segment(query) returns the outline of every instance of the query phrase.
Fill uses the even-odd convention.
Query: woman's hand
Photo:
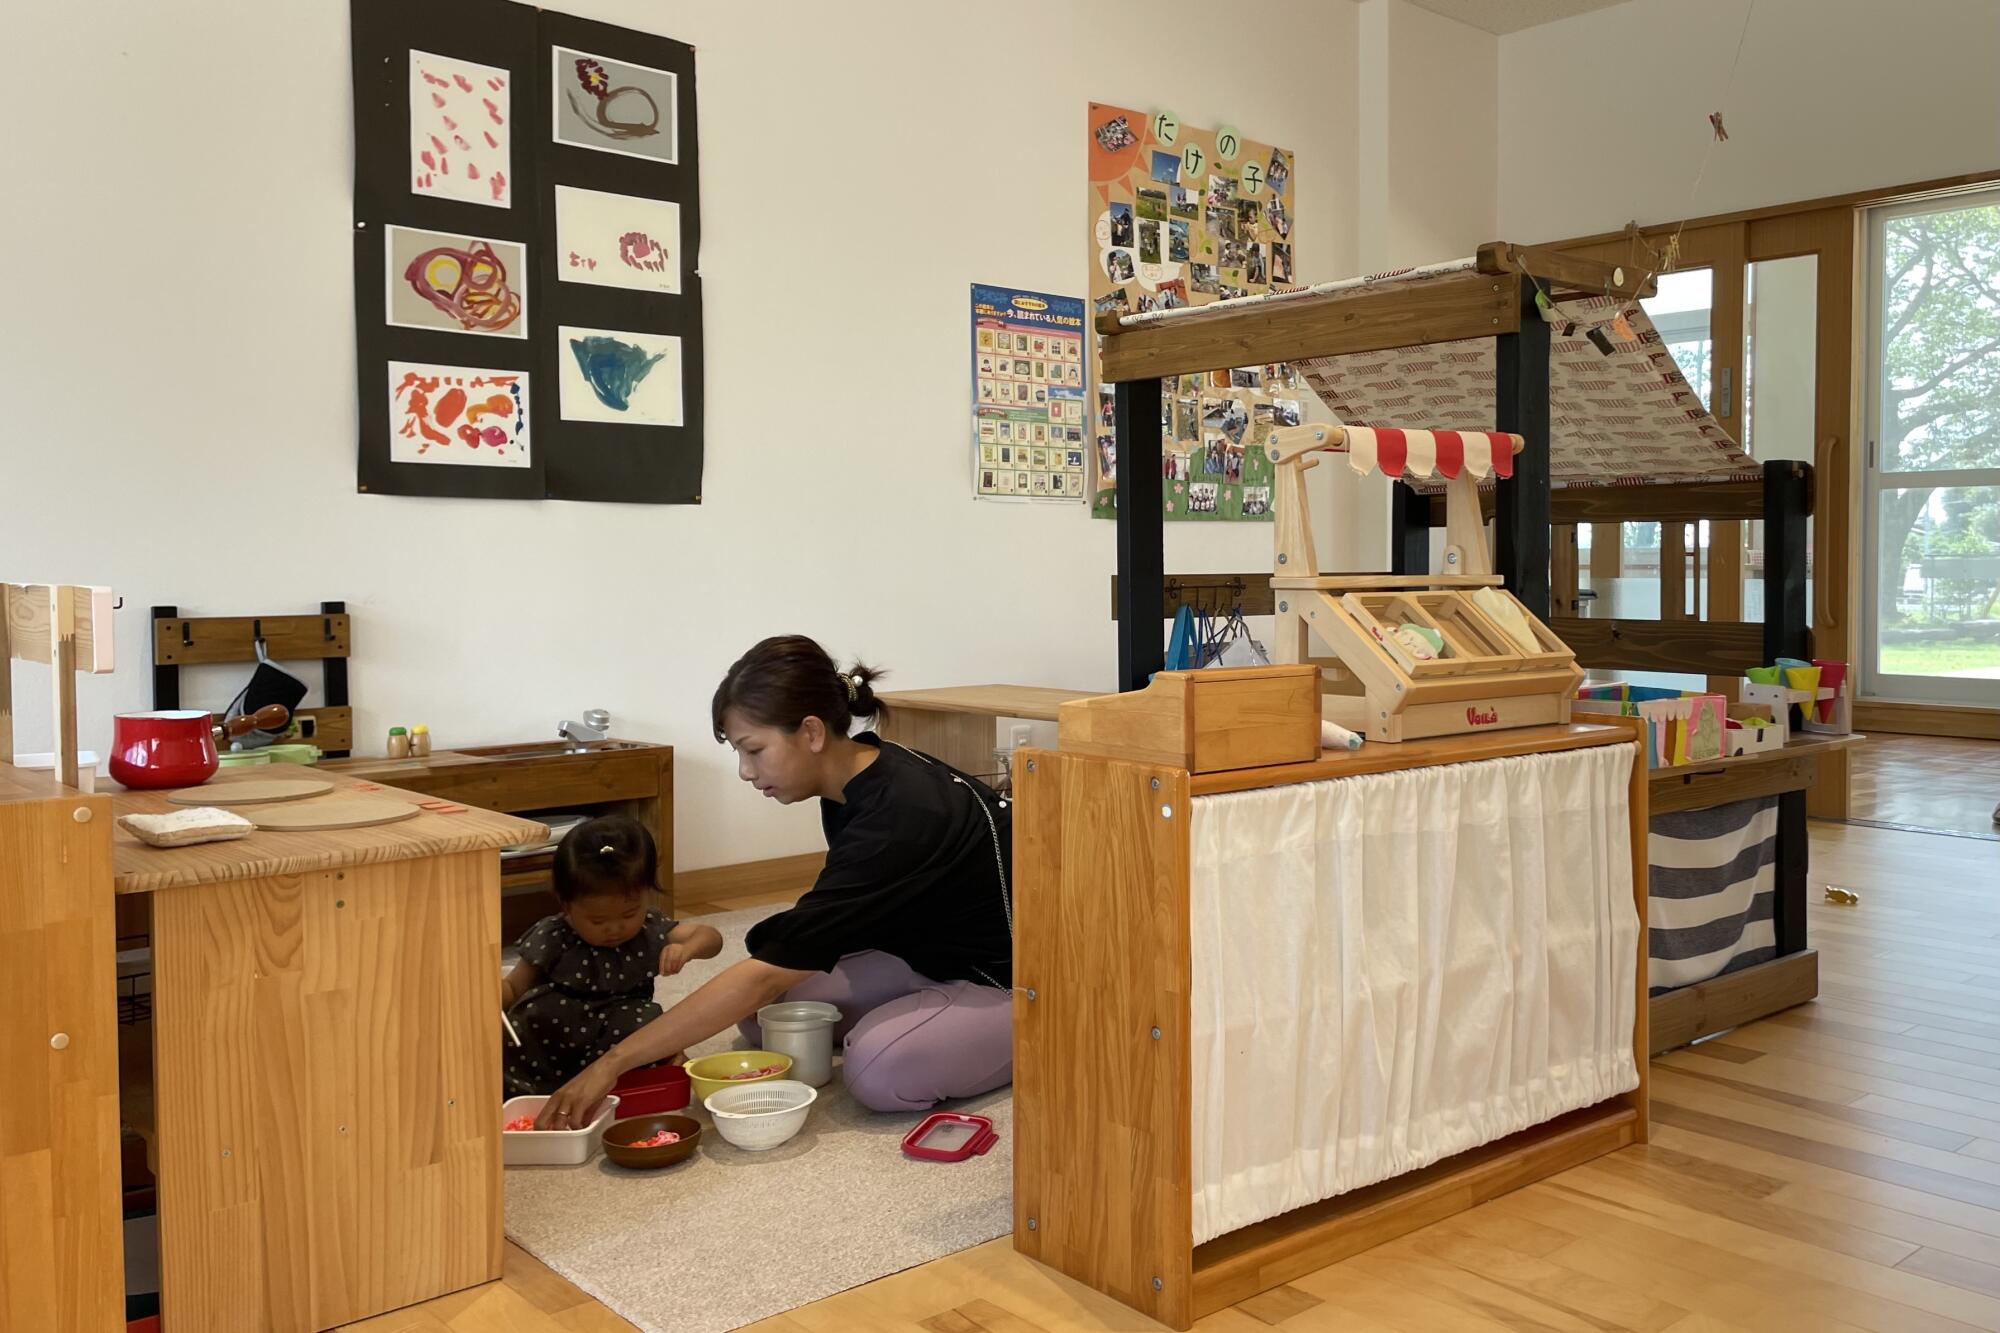
[[[590,1122],[590,1118],[616,1083],[617,1074],[606,1059],[598,1059],[557,1090],[549,1099],[536,1119],[536,1130],[572,1130],[585,1128]]]
[[[659,960],[659,974],[663,976],[675,976],[695,957],[689,944],[683,943],[669,943],[664,947]]]

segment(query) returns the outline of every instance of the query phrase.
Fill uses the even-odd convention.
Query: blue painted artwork
[[[607,407],[620,412],[629,410],[632,395],[664,354],[649,355],[640,347],[611,337],[594,335],[588,337],[571,339],[569,344],[581,373],[599,401]]]

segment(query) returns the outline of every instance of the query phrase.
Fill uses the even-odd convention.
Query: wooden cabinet
[[[123,1256],[119,1189],[117,1048],[113,971],[111,801],[63,787],[48,775],[0,764],[0,1071],[0,1289],[0,1333],[106,1333],[123,1327]]]

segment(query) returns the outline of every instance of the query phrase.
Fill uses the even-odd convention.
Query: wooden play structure
[[[1443,528],[1447,573],[1454,553],[1484,556],[1491,522],[1492,570],[1523,609],[1571,650],[1579,668],[1707,674],[1712,687],[1781,656],[1813,657],[1807,610],[1808,533],[1814,509],[1814,469],[1791,459],[1759,463],[1743,454],[1687,387],[1658,340],[1621,343],[1615,359],[1576,335],[1643,318],[1637,302],[1656,291],[1650,276],[1563,252],[1494,241],[1464,260],[1186,312],[1098,318],[1122,457],[1149,459],[1159,436],[1159,376],[1271,361],[1304,362],[1315,392],[1344,419],[1347,429],[1386,429],[1431,400],[1400,388],[1369,394],[1415,366],[1491,365],[1478,393],[1465,395],[1466,380],[1430,391],[1473,424],[1518,437],[1519,453],[1484,486],[1404,472],[1392,511],[1390,575],[1339,578],[1428,579],[1434,530]],[[1810,999],[1817,993],[1817,959],[1806,938],[1807,790],[1832,745],[1796,743],[1778,751],[1652,775],[1656,808],[1679,811],[1764,796],[1777,800],[1772,959],[1653,998],[1655,1037],[1678,1045]],[[1165,573],[1157,476],[1136,465],[1122,469],[1114,601],[1121,686],[1136,689],[1164,662],[1159,621],[1184,605],[1283,617],[1284,579],[1322,576],[1308,545],[1267,582],[1260,573]],[[1661,523],[1663,569],[1682,572],[1691,553],[1683,529],[1702,520],[1714,525],[1717,581],[1706,606],[1690,605],[1680,577],[1663,577],[1658,619],[1607,615],[1581,597],[1576,524]],[[1763,618],[1745,620],[1734,547],[1740,522],[1761,524]],[[1607,434],[1603,402],[1677,380],[1665,410],[1630,413]],[[1283,468],[1275,510],[1280,554],[1288,547]],[[1627,366],[1611,392],[1589,378],[1599,366]],[[1280,631],[1273,657],[1287,658],[1294,635]]]
[[[1583,677],[1569,649],[1493,575],[1479,515],[1477,479],[1509,473],[1523,442],[1519,435],[1383,431],[1312,423],[1277,430],[1267,448],[1275,467],[1273,592],[1276,660],[1321,664],[1328,719],[1375,740],[1395,741],[1570,721],[1571,698]],[[1331,576],[1319,574],[1304,473],[1319,462],[1314,454],[1356,451],[1391,476],[1409,469],[1446,476],[1450,530],[1442,574]],[[1313,656],[1315,641],[1331,651],[1331,659]],[[1408,446],[1414,441],[1425,460],[1413,460]]]
[[[1604,724],[1534,726],[1299,757],[1298,735],[1318,726],[1316,669],[1297,665],[1162,674],[1145,690],[1061,704],[1061,751],[1023,751],[1016,762],[1015,1248],[1174,1328],[1335,1261],[1548,1175],[1647,1138],[1645,899],[1646,771],[1631,728],[1620,718]],[[1566,998],[1589,1013],[1626,1015],[1626,1026],[1599,1018],[1599,1058],[1630,1073],[1610,1094],[1343,1192],[1227,1213],[1213,1203],[1244,1188],[1218,1161],[1246,1134],[1300,1162],[1269,1161],[1271,1176],[1296,1176],[1353,1144],[1314,1114],[1294,1111],[1282,1087],[1226,1064],[1265,1041],[1289,1054],[1262,1069],[1315,1069],[1345,1086],[1335,1097],[1360,1121],[1392,1116],[1397,1097],[1375,1078],[1376,1051],[1352,1044],[1355,1025],[1292,1015],[1298,1029],[1272,1030],[1284,1003],[1235,1009],[1244,969],[1310,976],[1286,949],[1327,947],[1416,977],[1425,960],[1395,957],[1390,936],[1318,940],[1300,924],[1341,920],[1355,902],[1321,882],[1315,907],[1295,916],[1275,905],[1299,903],[1299,866],[1363,856],[1323,821],[1310,854],[1214,860],[1234,820],[1269,805],[1293,828],[1312,828],[1322,802],[1378,800],[1395,783],[1506,782],[1592,761],[1603,858],[1562,890],[1585,915],[1622,925],[1597,941],[1599,970],[1616,992]],[[1484,1008],[1438,1015],[1442,1026],[1490,1051],[1508,1046],[1504,1023]],[[1509,890],[1475,857],[1445,889],[1482,902]],[[1390,900],[1398,894],[1349,881],[1345,890]],[[1230,748],[1203,744],[1220,735],[1242,738]]]

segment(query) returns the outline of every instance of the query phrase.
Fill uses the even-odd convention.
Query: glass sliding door
[[[1862,692],[1869,697],[1970,705],[2000,705],[2000,190],[1875,210],[1871,215],[1866,479]]]

